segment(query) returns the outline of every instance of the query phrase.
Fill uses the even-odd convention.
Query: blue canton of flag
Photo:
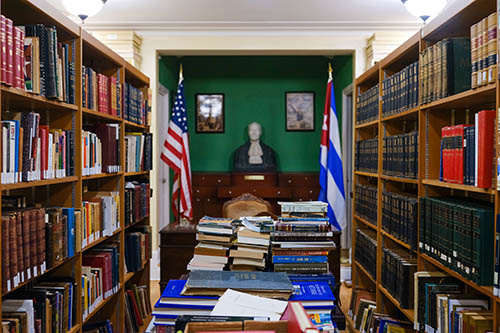
[[[320,184],[321,188],[319,200],[328,203],[328,217],[331,225],[337,230],[341,230],[346,226],[345,215],[345,194],[343,178],[343,171],[341,149],[339,133],[339,127],[336,109],[331,67],[330,66],[325,106],[322,130],[322,135],[320,147]]]

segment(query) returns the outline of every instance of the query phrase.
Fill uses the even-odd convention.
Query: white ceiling
[[[419,25],[419,20],[408,13],[403,6],[400,0],[108,0],[101,12],[95,16],[88,19],[85,24],[88,28],[103,28],[145,30],[265,30],[281,29],[290,30],[296,29],[307,30],[379,30],[416,29]],[[48,0],[56,7],[64,11],[61,0]]]

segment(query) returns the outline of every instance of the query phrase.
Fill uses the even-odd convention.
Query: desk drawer
[[[231,182],[230,174],[224,173],[192,173],[192,181],[193,187],[198,186],[230,186]]]
[[[302,187],[309,187],[313,184],[319,184],[319,177],[318,173],[280,173],[279,176],[279,186]]]
[[[219,188],[216,195],[220,198],[231,198],[239,196],[245,193],[250,193],[258,197],[265,198],[278,198],[291,199],[291,190],[287,188],[280,188],[276,187],[268,188],[262,188],[258,187],[254,188],[234,187],[228,187],[224,188]]]

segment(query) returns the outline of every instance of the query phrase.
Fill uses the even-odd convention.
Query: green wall
[[[191,167],[193,171],[230,171],[233,151],[247,140],[247,125],[253,121],[259,122],[263,129],[262,141],[274,149],[276,153],[279,171],[294,172],[319,171],[318,156],[326,89],[328,61],[326,57],[312,56],[205,56],[180,58],[169,56],[163,56],[159,63],[160,83],[174,93],[178,82],[178,65],[182,60],[185,82],[185,96],[189,122]],[[315,91],[315,132],[286,132],[285,127],[285,95],[286,91]],[[225,93],[225,133],[201,134],[195,131],[195,93]],[[341,111],[341,90],[352,82],[353,73],[352,56],[337,56],[332,59],[337,110]]]

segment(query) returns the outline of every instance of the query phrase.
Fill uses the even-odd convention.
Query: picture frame
[[[315,131],[315,95],[314,91],[293,91],[285,93],[285,102],[286,110],[285,115],[286,131]]]
[[[196,129],[196,133],[224,133],[225,129],[224,94],[222,93],[198,93],[195,95],[196,123],[195,121]]]

